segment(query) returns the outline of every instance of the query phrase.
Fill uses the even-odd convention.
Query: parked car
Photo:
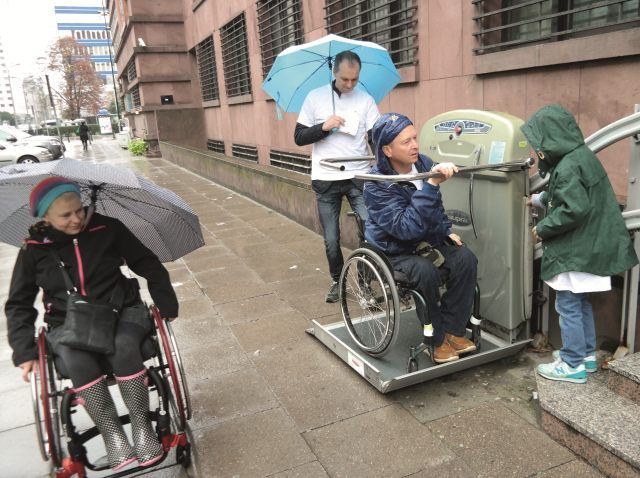
[[[51,136],[45,136],[41,135],[35,136],[29,134],[11,126],[0,126],[0,141],[4,141],[24,145],[41,146],[48,149],[53,156],[53,159],[57,159],[63,156],[63,154],[66,150],[65,146],[60,141],[58,138]]]
[[[0,167],[6,165],[15,163],[26,164],[32,164],[51,161],[54,159],[48,148],[40,146],[28,144],[29,145],[16,144],[0,140]]]

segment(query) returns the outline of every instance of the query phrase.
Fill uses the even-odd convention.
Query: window
[[[413,4],[413,0],[325,0],[326,22],[327,32],[340,35],[349,38],[377,43],[387,49],[396,67],[400,67],[412,65],[418,62],[417,57],[414,53],[414,37],[418,35],[417,30],[413,28],[417,21],[415,11],[418,7]]]
[[[137,77],[137,72],[135,62],[135,58],[132,58],[129,63],[128,62],[127,69],[128,81],[130,82],[134,81]]]
[[[141,105],[140,97],[139,92],[139,87],[137,84],[135,87],[130,90],[130,92],[132,99],[134,107],[140,107]]]
[[[209,36],[196,46],[196,54],[201,91],[203,102],[215,100],[219,99],[219,92],[217,76],[213,37]]]
[[[232,146],[232,156],[238,158],[247,160],[258,163],[258,151],[256,147],[233,143]]]
[[[270,150],[270,162],[271,166],[304,174],[309,175],[311,174],[311,157],[308,155],[275,150]]]
[[[207,149],[210,151],[217,152],[215,153],[225,154],[225,145],[224,141],[209,139],[207,141]]]
[[[220,31],[221,38],[222,56],[226,93],[228,97],[232,97],[250,94],[252,93],[246,27],[245,18],[245,14],[243,13],[222,27]]]
[[[473,35],[478,39],[478,46],[472,50],[490,52],[506,50],[525,46],[534,42],[539,43],[553,42],[636,27],[640,25],[640,0],[605,1],[601,0],[503,0],[499,2],[483,0],[474,0],[479,12],[473,19],[477,21],[478,29]]]
[[[278,54],[290,46],[301,44],[303,39],[301,4],[300,0],[258,0],[257,5],[259,38],[261,51],[263,76],[265,79]]]

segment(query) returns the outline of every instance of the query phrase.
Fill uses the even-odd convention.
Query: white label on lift
[[[501,142],[493,141],[491,147],[489,160],[489,164],[493,164],[500,163],[504,162],[504,157],[506,149],[506,142]]]
[[[348,362],[351,367],[357,371],[360,375],[364,377],[364,363],[362,359],[348,351]]]

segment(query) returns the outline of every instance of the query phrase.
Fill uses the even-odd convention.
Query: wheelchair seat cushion
[[[142,342],[140,349],[143,361],[147,361],[155,356],[159,353],[159,345],[154,337],[149,335]],[[64,379],[69,379],[69,375],[64,361],[58,356],[54,354],[54,365],[58,376]],[[100,365],[103,372],[105,375],[114,374],[110,363],[105,356],[100,357]]]

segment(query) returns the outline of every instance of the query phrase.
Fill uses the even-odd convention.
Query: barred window
[[[276,150],[270,150],[270,162],[271,166],[304,174],[309,175],[311,174],[311,157],[307,155]]]
[[[417,29],[413,27],[417,23],[416,14],[417,5],[413,5],[413,0],[325,0],[326,22],[327,32],[353,39],[373,42],[385,47],[388,51],[396,67],[400,67],[412,65],[418,62],[417,56],[414,52],[414,37],[418,35]]]
[[[478,9],[478,14],[472,18],[477,22],[478,30],[472,34],[478,39],[478,46],[472,50],[489,52],[500,51],[526,46],[534,42],[539,43],[551,42],[632,28],[640,25],[640,0],[605,1],[601,0],[503,0],[499,2],[483,0],[472,0]]]
[[[219,94],[214,47],[213,36],[209,36],[196,46],[196,54],[202,99],[205,102],[219,99]]]
[[[241,144],[232,143],[232,156],[238,158],[247,160],[258,163],[258,152],[257,147],[254,147]]]
[[[127,66],[127,70],[128,80],[129,82],[133,82],[137,77],[137,72],[135,62],[135,58],[131,58],[131,59]]]
[[[288,47],[303,43],[301,0],[258,0],[257,4],[258,22],[258,30],[261,52],[263,77],[266,78],[278,54]]]
[[[134,107],[136,107],[136,108],[141,106],[139,90],[139,86],[137,84],[135,87],[130,90],[130,92],[133,102]]]
[[[207,141],[207,149],[210,151],[217,152],[215,153],[225,154],[225,145],[224,141],[209,139]]]
[[[227,97],[232,97],[250,94],[252,93],[251,83],[247,36],[245,18],[245,14],[242,13],[220,29],[223,67]]]

